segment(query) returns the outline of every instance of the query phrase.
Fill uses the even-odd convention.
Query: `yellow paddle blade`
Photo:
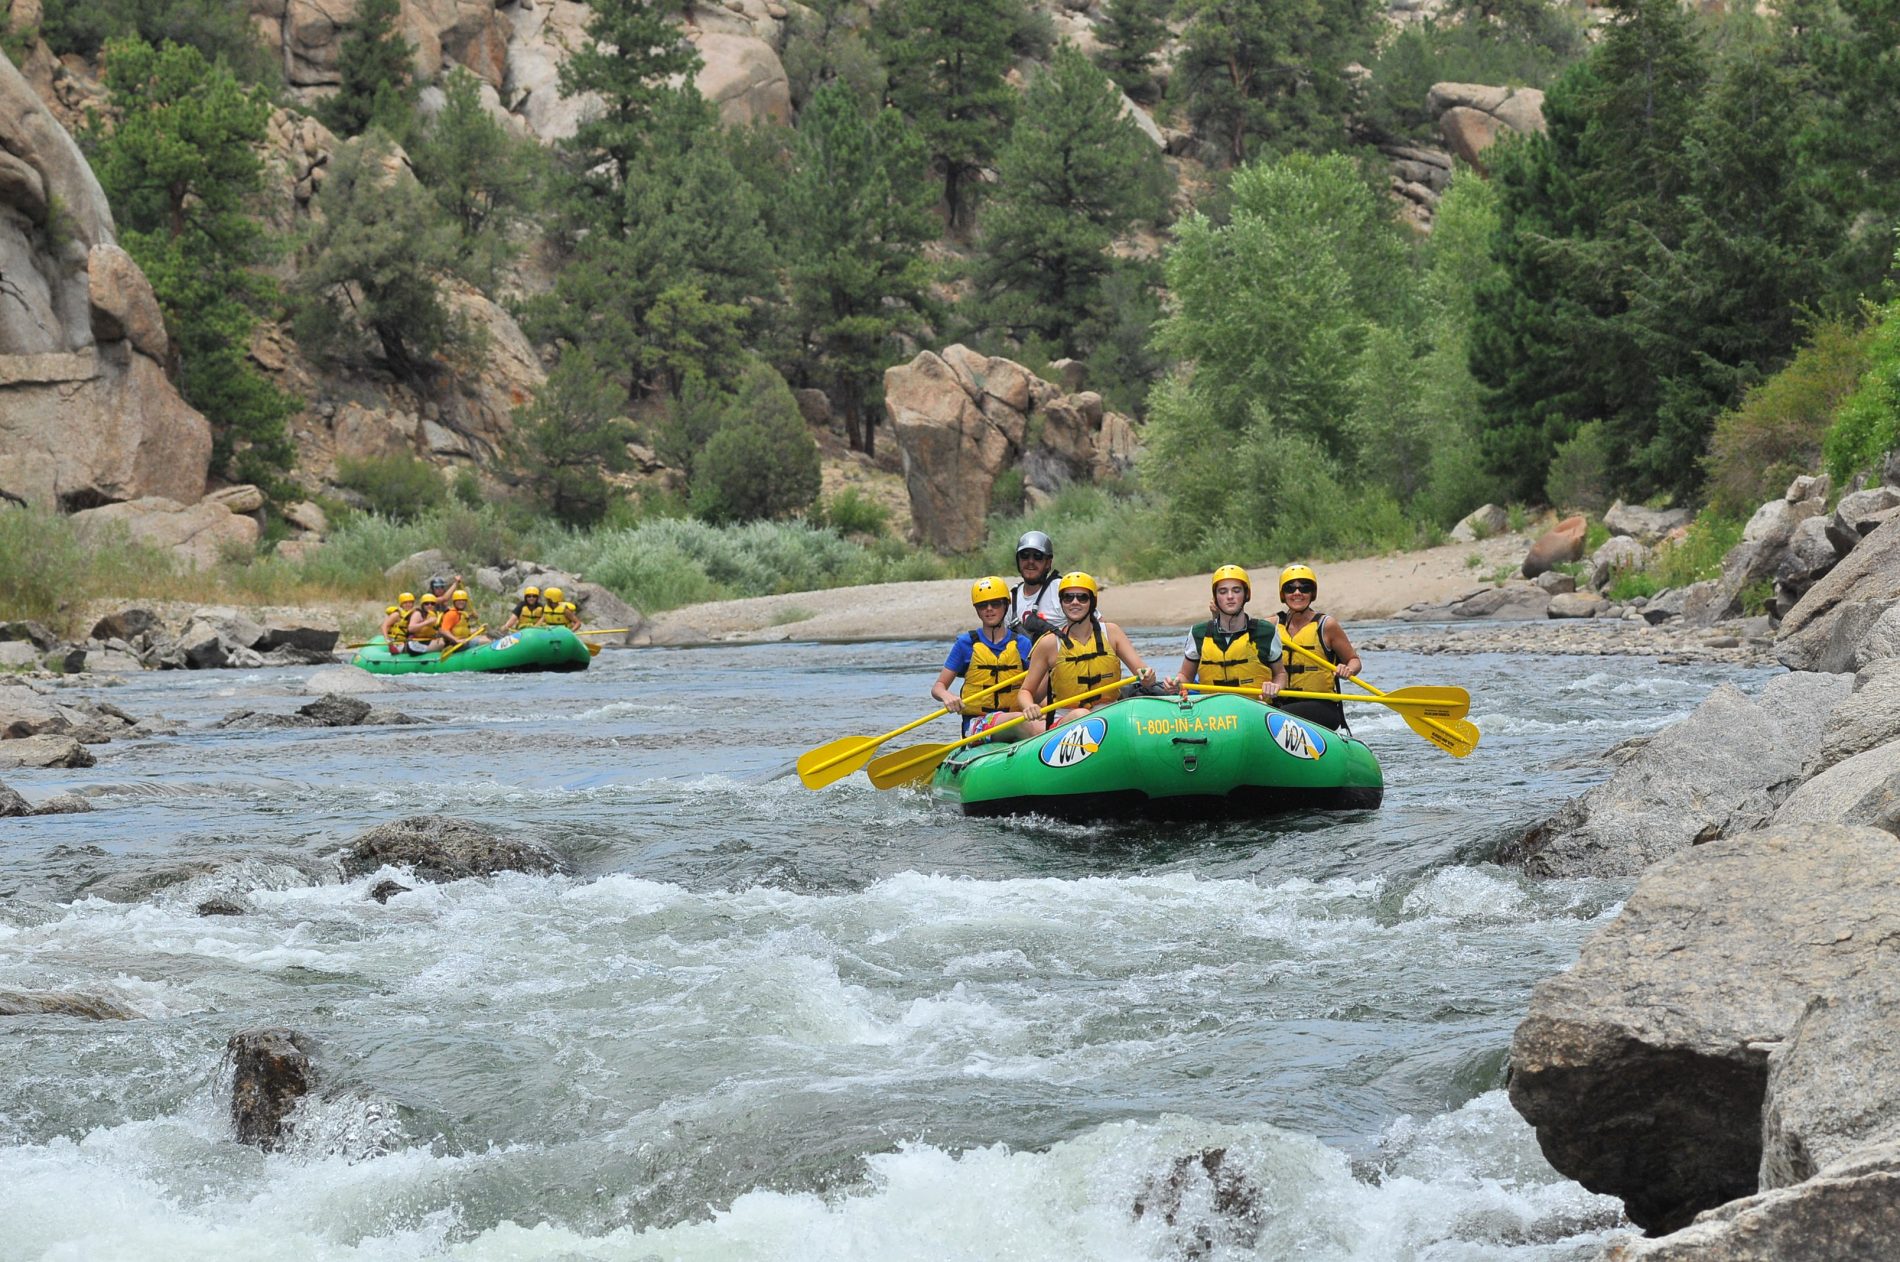
[[[590,643],[586,645],[591,658],[597,656],[602,650],[602,646]]]
[[[866,773],[874,787],[884,790],[922,781],[928,779],[947,754],[960,747],[961,743],[953,743],[912,746],[875,760],[866,767]]]
[[[1399,710],[1399,714],[1414,732],[1454,757],[1461,758],[1468,756],[1476,747],[1480,738],[1479,728],[1465,719],[1436,719],[1417,716],[1406,710]]]
[[[806,752],[797,759],[796,767],[800,780],[807,788],[816,789],[849,775],[862,768],[886,737],[846,736]]]

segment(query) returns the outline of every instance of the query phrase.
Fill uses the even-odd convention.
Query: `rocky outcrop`
[[[1687,526],[1695,515],[1688,509],[1657,510],[1638,505],[1629,505],[1618,499],[1604,514],[1602,522],[1613,538],[1626,537],[1645,545],[1653,545]]]
[[[1775,677],[1752,699],[1730,684],[1721,685],[1692,714],[1649,738],[1602,783],[1500,848],[1497,858],[1539,877],[1628,876],[1691,846],[1764,826],[1802,780],[1818,732],[1823,731],[1831,709],[1849,693],[1850,681],[1839,676],[1802,674]]]
[[[1483,171],[1482,155],[1506,130],[1523,135],[1541,134],[1546,126],[1543,114],[1544,93],[1536,89],[1503,87],[1445,82],[1432,85],[1427,97],[1428,110],[1437,118],[1440,133],[1448,148],[1460,159]]]
[[[1900,742],[1892,742],[1844,758],[1798,786],[1780,806],[1772,821],[1777,826],[1843,824],[1871,827],[1900,835]]]
[[[1792,670],[1856,671],[1879,659],[1900,654],[1900,628],[1891,616],[1900,600],[1900,521],[1889,520],[1874,530],[1807,591],[1782,620],[1777,639],[1777,657]]]
[[[704,33],[694,41],[704,62],[695,83],[702,95],[718,108],[722,122],[732,127],[768,122],[787,126],[793,120],[788,76],[774,46],[756,36],[722,33]]]
[[[0,741],[0,768],[81,768],[93,766],[96,760],[83,744],[70,735],[35,735],[14,740]]]
[[[76,509],[154,494],[193,502],[203,493],[211,443],[209,424],[177,395],[159,362],[168,344],[151,288],[130,257],[117,247],[106,197],[74,142],[10,61],[0,57],[0,498],[47,508]]]
[[[1892,942],[1900,938],[1900,906],[1891,893],[1900,879],[1900,847],[1890,834],[1866,828],[1778,828],[1693,847],[1646,872],[1611,925],[1586,944],[1573,968],[1538,985],[1513,1039],[1508,1082],[1512,1103],[1534,1128],[1551,1165],[1594,1191],[1621,1197],[1632,1221],[1653,1233],[1683,1228],[1699,1213],[1760,1190],[1770,1050],[1789,1041],[1816,996],[1857,991],[1892,970]]]
[[[509,838],[470,820],[418,815],[379,825],[359,835],[345,848],[340,861],[346,878],[369,874],[384,866],[412,868],[418,878],[439,883],[512,871],[543,875],[565,870],[559,858],[536,844],[517,838]]]
[[[1900,1144],[1900,1078],[1892,1051],[1900,1045],[1900,984],[1888,973],[1874,973],[1812,1000],[1785,1041],[1771,1053],[1763,1116],[1763,1155],[1759,1178],[1763,1188],[1788,1187],[1812,1178],[1872,1147]]]
[[[1509,516],[1505,509],[1495,504],[1487,503],[1463,517],[1450,531],[1449,538],[1454,542],[1475,542],[1504,533],[1509,527]]]
[[[228,552],[240,554],[255,549],[261,530],[254,518],[234,513],[222,503],[205,499],[189,505],[161,496],[148,496],[134,500],[112,503],[74,513],[73,522],[87,538],[103,542],[110,539],[115,531],[132,543],[168,550],[195,569],[216,565]]]
[[[287,1135],[287,1122],[303,1097],[314,1087],[314,1069],[310,1057],[311,1039],[289,1028],[275,1027],[242,1031],[229,1038],[227,1053],[233,1065],[231,1118],[236,1141],[268,1151],[276,1149]]]
[[[1888,658],[1872,664],[1855,676],[1852,693],[1831,711],[1819,749],[1807,769],[1811,775],[1861,753],[1900,739],[1900,659]]]
[[[493,0],[403,0],[399,30],[415,49],[415,68],[420,79],[433,79],[449,65],[461,65],[492,85],[500,86],[505,68],[508,29]],[[331,87],[340,82],[338,61],[343,27],[355,13],[355,0],[249,0],[253,25],[268,49],[281,56],[285,79],[294,88]]]
[[[968,552],[981,544],[995,483],[1002,472],[1021,460],[1026,500],[1033,506],[1045,502],[1066,484],[1118,476],[1132,467],[1140,445],[1129,419],[1105,410],[1100,395],[1082,390],[1066,394],[1013,361],[985,356],[954,344],[941,354],[921,352],[909,363],[885,371],[885,405],[901,454],[913,519],[922,541],[942,551]]]

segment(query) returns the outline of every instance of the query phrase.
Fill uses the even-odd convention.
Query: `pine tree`
[[[1152,100],[1156,94],[1154,62],[1169,33],[1166,23],[1171,0],[1106,0],[1102,22],[1097,26],[1096,34],[1103,47],[1098,56],[1099,64],[1121,90],[1137,100]]]
[[[538,203],[543,179],[543,151],[536,142],[512,135],[481,105],[479,80],[466,69],[455,68],[444,79],[445,104],[419,131],[409,150],[415,174],[458,230],[457,269],[474,284],[491,290],[499,269],[518,253],[509,235]]]
[[[850,445],[869,454],[875,451],[876,417],[873,405],[884,368],[891,362],[897,336],[917,331],[930,304],[931,268],[920,251],[935,234],[922,175],[925,162],[923,146],[915,131],[894,110],[866,119],[849,89],[836,84],[819,90],[800,117],[793,172],[784,194],[792,230],[791,289],[806,378],[820,384],[844,415]]]
[[[1108,247],[1137,221],[1159,216],[1168,178],[1155,147],[1121,111],[1120,91],[1081,53],[1066,43],[1057,50],[1049,67],[1031,80],[1013,127],[997,158],[998,188],[983,218],[977,288],[986,326],[1002,329],[1018,341],[1032,337],[1066,353],[1085,354],[1093,348],[1077,344],[1075,331],[1097,311],[1103,281],[1115,264]]]
[[[510,451],[537,503],[555,519],[572,526],[598,524],[611,502],[612,488],[605,475],[625,471],[632,464],[626,447],[634,434],[621,413],[625,394],[602,372],[591,350],[571,347],[565,351],[530,406],[515,409]]]
[[[350,19],[344,23],[338,55],[339,84],[336,92],[318,106],[319,116],[332,131],[345,138],[357,136],[375,124],[398,139],[406,137],[419,89],[413,71],[415,48],[401,34],[397,26],[401,16],[401,0],[360,0]]]
[[[1183,48],[1171,81],[1171,91],[1181,102],[1190,121],[1219,160],[1236,166],[1257,152],[1331,151],[1347,143],[1345,121],[1357,96],[1347,66],[1369,60],[1376,42],[1379,15],[1370,0],[1177,0],[1176,16],[1184,21]]]
[[[622,227],[620,191],[625,188],[633,165],[645,145],[656,114],[676,92],[670,81],[683,78],[689,84],[703,62],[668,12],[673,7],[654,0],[588,0],[592,14],[585,27],[586,41],[559,66],[559,88],[564,97],[594,92],[602,101],[601,113],[584,117],[564,147],[580,172],[580,185],[593,195],[599,220],[610,228]]]
[[[943,178],[944,196],[951,228],[964,228],[971,218],[971,181],[993,156],[998,138],[1007,132],[1016,98],[1003,77],[1010,64],[1010,42],[1021,20],[1022,0],[893,0],[878,11],[878,30],[889,70],[891,103],[916,125],[932,162]]]
[[[271,110],[265,90],[243,87],[224,63],[211,63],[197,49],[168,43],[161,50],[132,38],[108,44],[105,65],[114,125],[85,132],[98,178],[108,194],[124,245],[151,281],[171,338],[179,393],[206,416],[213,430],[212,467],[223,475],[272,487],[295,457],[285,424],[299,402],[275,388],[248,358],[251,338],[261,313],[274,308],[278,291],[256,268],[272,255],[265,229],[251,211],[265,188],[261,154]]]

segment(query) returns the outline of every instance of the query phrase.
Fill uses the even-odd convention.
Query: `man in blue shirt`
[[[1006,630],[1004,624],[1010,611],[1011,593],[1001,577],[989,576],[974,582],[970,595],[981,625],[960,635],[952,645],[930,695],[948,710],[963,715],[963,736],[1002,722],[1019,708],[1016,681],[997,687],[1021,673],[1029,659],[1032,643],[1027,635]],[[950,685],[959,678],[965,680],[961,692],[953,692]],[[967,703],[961,699],[965,693],[972,698]]]

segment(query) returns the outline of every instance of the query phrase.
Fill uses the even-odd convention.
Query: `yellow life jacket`
[[[1271,625],[1252,618],[1243,629],[1233,634],[1223,648],[1216,620],[1197,625],[1199,651],[1198,682],[1217,685],[1256,688],[1272,676],[1272,667],[1261,658],[1271,644]]]
[[[441,629],[441,618],[439,614],[433,617],[426,617],[420,625],[407,630],[406,638],[419,642],[425,643],[436,638]]]
[[[545,625],[549,609],[545,602],[543,602],[531,607],[524,604],[516,611],[516,626],[521,627],[536,627]]]
[[[463,624],[471,621],[470,612],[451,608],[440,615],[440,628],[444,635],[457,634],[466,636],[469,628]]]
[[[574,603],[565,601],[557,606],[549,606],[544,603],[543,607],[546,611],[542,625],[551,627],[560,626],[572,628],[578,624],[577,607]]]
[[[1286,662],[1289,678],[1287,687],[1296,691],[1332,692],[1337,690],[1338,678],[1330,668],[1314,663],[1312,659],[1288,649]],[[1312,620],[1296,633],[1286,631],[1287,615],[1282,612],[1279,616],[1283,642],[1305,648],[1327,662],[1337,663],[1339,659],[1326,645],[1323,638],[1324,625],[1329,616],[1318,612]]]
[[[1010,633],[1000,649],[990,645],[979,630],[972,633],[972,656],[964,677],[963,693],[972,695],[1022,671],[1025,666],[1016,636]],[[1011,686],[991,693],[978,702],[985,713],[1020,710],[1019,687]]]
[[[1091,637],[1088,641],[1079,643],[1070,638],[1071,626],[1063,634],[1056,660],[1050,672],[1050,701],[1058,701],[1123,677],[1121,661],[1107,645],[1100,623],[1091,617],[1089,625]]]
[[[393,647],[399,647],[408,639],[407,622],[413,610],[405,610],[398,613],[385,636],[387,644]]]

